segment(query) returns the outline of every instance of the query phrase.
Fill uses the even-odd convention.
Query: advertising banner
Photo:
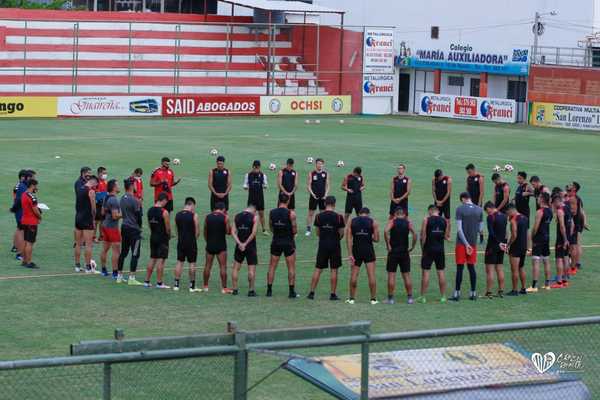
[[[363,97],[394,97],[394,75],[364,75],[362,89],[363,87]]]
[[[77,97],[60,97],[58,100],[58,116],[87,117],[116,117],[129,116],[136,117],[161,116],[161,97],[147,96],[81,96]]]
[[[260,111],[260,96],[166,96],[162,98],[162,115],[166,117],[184,117],[207,116],[242,115],[259,115]]]
[[[57,117],[57,97],[42,97],[32,96],[30,97],[0,97],[0,117],[14,118],[21,117]]]
[[[529,66],[529,50],[525,48],[516,48],[505,50],[479,50],[468,44],[460,44],[452,43],[447,47],[421,47],[411,50],[411,55],[400,58],[400,67],[427,69],[440,69],[446,71],[456,71],[476,73],[485,72],[495,74],[521,76],[528,76]]]
[[[364,34],[363,72],[366,74],[394,74],[394,31],[390,28],[375,28],[365,27]]]
[[[516,123],[516,103],[514,100],[448,95],[426,93],[422,93],[420,99],[419,114],[429,116],[462,119],[468,119],[493,122],[512,123]]]
[[[574,380],[572,376],[562,376],[558,367],[546,361],[541,369],[534,357],[511,343],[488,343],[474,345],[404,350],[369,354],[369,399],[383,399],[414,398],[418,396],[441,398],[440,394],[452,394],[451,398],[514,398],[546,389],[542,385]],[[361,392],[361,354],[356,354],[321,357],[318,362],[301,359],[293,359],[287,364],[286,368],[340,398],[347,399],[357,399]],[[565,389],[569,392],[568,399],[585,399],[590,398],[586,388],[580,382]],[[518,384],[516,394],[513,389]]]
[[[261,96],[261,100],[260,111],[261,115],[281,115],[332,114],[351,114],[351,96]]]
[[[549,103],[543,103],[533,102],[530,111],[530,124],[536,126],[552,127],[587,130],[600,130],[600,107],[594,106],[572,105]]]

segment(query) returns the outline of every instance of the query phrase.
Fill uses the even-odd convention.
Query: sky
[[[395,26],[398,39],[417,45],[430,41],[430,26],[440,26],[440,42],[465,42],[478,47],[499,48],[528,47],[533,44],[532,28],[535,12],[548,13],[556,11],[558,16],[543,15],[542,20],[545,24],[545,33],[539,39],[540,46],[578,47],[578,42],[594,31],[594,9],[599,0],[499,0],[486,2],[479,0],[437,0],[421,1],[399,0],[315,0],[315,4],[348,11],[345,18],[345,24],[353,25]],[[324,17],[322,23],[338,23],[336,17]]]

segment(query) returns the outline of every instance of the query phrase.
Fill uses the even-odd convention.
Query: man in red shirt
[[[38,207],[38,203],[36,195],[38,182],[34,178],[26,182],[27,188],[26,192],[21,197],[22,216],[21,223],[23,230],[24,239],[23,252],[23,261],[22,265],[27,268],[35,269],[39,267],[32,261],[32,256],[33,246],[36,241],[37,231],[38,226],[41,220],[41,213]]]
[[[94,242],[97,243],[104,240],[103,234],[101,228],[101,224],[103,217],[102,212],[102,208],[104,200],[107,196],[107,188],[108,172],[106,168],[101,166],[97,168],[98,184],[96,190],[96,210],[95,219]]]
[[[133,178],[134,188],[134,197],[139,200],[141,206],[143,206],[143,201],[144,189],[142,177],[143,176],[143,172],[142,168],[136,168],[133,172],[131,178]]]
[[[170,213],[173,211],[173,200],[172,187],[176,186],[182,179],[175,180],[175,175],[172,169],[170,169],[170,160],[167,156],[161,159],[161,166],[154,170],[151,175],[150,184],[154,189],[154,198],[156,202],[160,193],[167,193],[168,201],[164,208]]]

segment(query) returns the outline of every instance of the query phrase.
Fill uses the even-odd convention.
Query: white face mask
[[[108,176],[107,174],[103,174],[102,176],[101,174],[101,179],[106,180]]]

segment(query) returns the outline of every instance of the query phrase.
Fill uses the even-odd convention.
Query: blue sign
[[[419,49],[415,51],[414,55],[406,57],[399,63],[401,67],[408,68],[431,69],[439,69],[447,71],[455,71],[477,73],[481,73],[485,72],[493,74],[524,76],[528,75],[529,67],[529,49],[513,49],[511,54],[483,52],[474,51],[470,45],[461,45],[451,44],[448,51],[436,49]]]

